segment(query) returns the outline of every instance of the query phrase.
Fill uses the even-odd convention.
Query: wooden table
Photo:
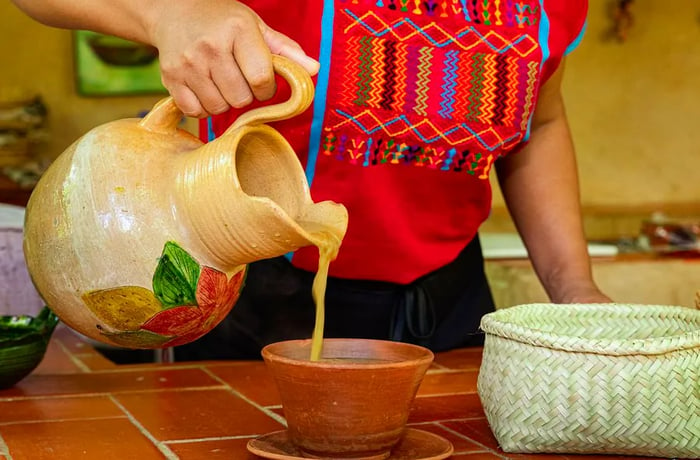
[[[258,459],[246,451],[247,440],[259,435],[283,429],[285,423],[277,391],[262,362],[243,361],[132,365],[114,365],[68,329],[59,327],[53,337],[45,359],[36,371],[12,388],[0,392],[0,460],[85,459],[147,460],[152,459]],[[455,450],[452,459],[475,460],[503,459],[544,460],[619,460],[643,457],[558,455],[509,455],[499,449],[486,421],[476,390],[477,375],[481,357],[481,349],[463,349],[438,354],[420,389],[409,419],[410,426],[440,434],[452,442]]]

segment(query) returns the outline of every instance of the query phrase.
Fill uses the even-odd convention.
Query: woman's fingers
[[[248,6],[233,0],[203,0],[190,2],[177,2],[163,8],[161,16],[153,33],[154,43],[159,49],[163,84],[173,97],[179,108],[188,116],[199,117],[222,113],[232,107],[241,108],[255,100],[266,100],[272,97],[276,91],[274,70],[272,64],[272,54],[282,55],[299,63],[312,75],[318,72],[319,64],[316,60],[306,55],[298,43],[281,33],[269,28]],[[174,24],[184,24],[175,28]]]
[[[186,116],[199,118],[207,116],[206,112],[200,103],[199,99],[195,93],[183,84],[180,84],[170,87],[164,84],[178,107]]]
[[[228,56],[212,63],[211,73],[211,77],[227,104],[232,107],[239,108],[243,107],[249,104],[253,101],[253,94],[246,79],[242,73],[232,54]],[[224,111],[228,109],[227,106]]]
[[[266,100],[270,98],[274,95],[276,88],[270,48],[265,42],[262,35],[256,26],[256,22],[252,30],[239,34],[233,44],[233,55],[234,59],[245,79],[250,90],[257,100]]]

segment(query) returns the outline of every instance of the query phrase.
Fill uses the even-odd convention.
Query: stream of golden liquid
[[[322,231],[314,234],[316,242],[315,243],[319,250],[319,256],[318,269],[312,285],[312,296],[316,306],[315,325],[312,335],[310,361],[316,361],[320,360],[322,351],[325,319],[325,293],[330,262],[336,258],[341,241],[335,234],[326,231]]]

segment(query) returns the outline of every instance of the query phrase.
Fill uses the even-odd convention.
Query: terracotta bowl
[[[0,316],[0,389],[9,388],[31,373],[38,365],[44,357],[50,338],[58,322],[57,316],[46,307],[35,317],[26,315],[10,316]]]
[[[321,361],[310,362],[310,340],[295,340],[270,344],[263,349],[262,354],[267,366],[277,383],[288,427],[289,438],[307,457],[383,459],[388,457],[392,448],[399,442],[404,431],[413,400],[420,384],[433,359],[433,352],[420,346],[396,342],[362,339],[325,339]]]

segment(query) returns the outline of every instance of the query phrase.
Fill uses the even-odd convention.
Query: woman
[[[494,308],[484,270],[477,232],[492,206],[489,174],[495,167],[504,197],[542,283],[553,303],[610,301],[594,284],[581,223],[575,157],[560,91],[564,56],[576,46],[584,30],[587,1],[559,2],[554,0],[409,2],[368,0],[283,2],[279,0],[233,1],[194,0],[171,2],[60,0],[37,2],[14,0],[17,5],[38,20],[56,27],[88,29],[154,45],[159,49],[163,83],[186,115],[202,118],[201,135],[205,141],[220,135],[242,110],[286,97],[282,82],[278,91],[271,64],[271,54],[286,55],[317,77],[314,106],[294,119],[273,124],[291,143],[305,168],[314,200],[332,200],[343,203],[349,210],[349,228],[337,259],[332,263],[326,296],[326,336],[389,338],[418,343],[437,351],[480,344],[479,319]],[[244,292],[229,316],[206,337],[176,350],[177,359],[258,358],[261,347],[273,341],[310,336],[315,314],[310,287],[318,256],[311,248],[303,248],[291,256],[251,263]]]

